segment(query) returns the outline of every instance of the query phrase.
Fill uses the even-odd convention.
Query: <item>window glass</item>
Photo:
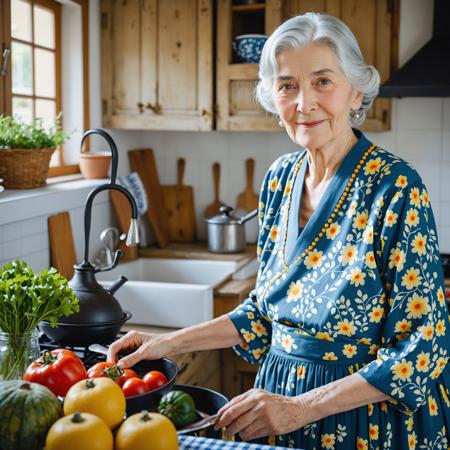
[[[17,94],[32,95],[33,93],[32,72],[32,48],[30,45],[17,42],[12,42],[12,50],[11,54],[12,62],[12,85],[13,93]]]
[[[47,9],[41,7],[35,4],[34,9],[34,27],[35,43],[38,45],[53,49],[55,48],[55,20],[53,12]]]
[[[56,105],[55,101],[51,100],[36,99],[36,103],[35,105],[36,109],[35,112],[35,116],[43,119],[43,125],[47,128],[54,126],[54,120],[56,116]]]
[[[35,96],[51,97],[55,97],[55,53],[52,51],[35,48],[35,72],[34,70],[35,78]]]
[[[21,0],[11,0],[11,36],[14,38],[23,40],[31,42],[32,38],[31,15],[31,5],[29,2]]]
[[[20,118],[23,122],[31,122],[33,118],[33,107],[31,98],[17,97],[13,97],[12,102],[12,112],[13,116]]]

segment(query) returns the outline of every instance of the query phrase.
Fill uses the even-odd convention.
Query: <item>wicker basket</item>
[[[23,189],[36,188],[45,185],[46,183],[50,161],[54,149],[50,148],[44,148],[42,149],[0,149],[0,178],[3,178],[3,186],[7,189]]]

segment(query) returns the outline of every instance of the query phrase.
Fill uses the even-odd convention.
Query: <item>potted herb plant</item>
[[[0,380],[21,379],[26,368],[31,361],[39,356],[38,331],[38,324],[44,320],[49,321],[52,326],[56,326],[58,318],[70,315],[79,311],[78,300],[75,296],[66,279],[53,268],[36,273],[24,262],[17,261],[5,264],[0,270]]]
[[[56,148],[69,137],[62,131],[60,123],[61,115],[57,115],[54,126],[48,129],[44,128],[42,119],[38,118],[27,124],[11,116],[0,116],[0,178],[4,178],[3,184],[5,188],[14,189],[26,189],[39,187],[46,183],[51,156]]]

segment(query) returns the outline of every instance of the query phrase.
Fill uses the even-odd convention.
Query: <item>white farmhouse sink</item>
[[[122,286],[114,295],[121,305],[123,309],[131,312],[133,316],[128,323],[173,327],[184,327],[203,322],[213,318],[213,289],[250,261],[227,261],[141,258],[134,261],[121,263],[112,271],[97,274],[97,279],[106,288],[122,275],[126,276],[129,281]]]

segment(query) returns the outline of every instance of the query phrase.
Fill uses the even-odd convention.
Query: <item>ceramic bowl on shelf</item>
[[[260,58],[262,50],[264,45],[267,40],[268,36],[260,34],[247,34],[245,35],[240,35],[235,37],[233,41],[233,47],[239,57],[243,62],[248,63],[259,63]]]

